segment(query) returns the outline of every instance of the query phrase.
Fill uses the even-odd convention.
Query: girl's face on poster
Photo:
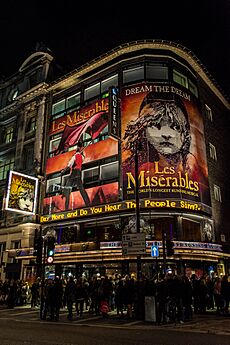
[[[21,190],[20,195],[19,193],[18,203],[19,209],[22,210],[29,212],[32,212],[33,210],[33,204],[34,200],[33,195],[29,192],[25,190]]]
[[[163,155],[172,155],[180,152],[184,142],[185,137],[183,129],[186,119],[182,111],[176,104],[167,102],[163,102],[161,103],[157,102],[156,106],[152,108],[151,114],[154,118],[158,118],[156,126],[154,125],[148,126],[146,129],[146,136],[149,143],[153,145],[158,152]],[[148,108],[148,113],[150,114],[149,109]]]

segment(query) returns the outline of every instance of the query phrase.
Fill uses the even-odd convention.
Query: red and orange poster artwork
[[[145,83],[123,88],[121,97],[122,107],[121,127],[122,153],[123,193],[125,199],[133,199],[135,195],[135,164],[138,164],[138,182],[140,198],[169,198],[191,200],[210,206],[210,199],[206,153],[203,122],[197,99],[187,90],[179,89],[172,85],[162,85]],[[138,154],[138,162],[134,158]]]
[[[109,165],[104,167],[102,161],[106,158],[118,155],[118,140],[108,134],[109,115],[110,117],[108,98],[103,98],[89,105],[62,117],[52,121],[50,125],[50,143],[55,142],[52,146],[52,156],[47,160],[46,171],[48,187],[56,192],[44,198],[44,214],[59,212],[97,205],[117,201],[118,195],[118,182],[109,183],[109,173],[110,175]],[[93,185],[95,186],[86,185],[87,179],[91,179],[93,183],[96,179],[100,182]],[[52,140],[52,135],[59,133],[58,140]],[[107,175],[104,180],[99,178],[103,175]]]

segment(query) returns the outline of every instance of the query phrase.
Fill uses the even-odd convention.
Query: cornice
[[[17,97],[18,102],[24,102],[37,96],[38,95],[42,94],[47,92],[48,84],[43,82],[37,85],[33,88],[28,90],[22,94]]]
[[[28,90],[22,94],[18,95],[14,102],[1,109],[0,110],[0,116],[14,111],[24,104],[28,102],[29,101],[33,101],[34,98],[45,94],[47,93],[47,89],[48,85],[47,83],[42,83],[38,85],[37,85],[33,88]]]
[[[165,50],[170,51],[174,53],[179,57],[183,58],[193,69],[199,76],[208,86],[210,89],[225,106],[230,111],[230,104],[228,100],[214,79],[205,67],[201,62],[191,51],[179,44],[170,41],[158,40],[145,40],[143,41],[137,41],[124,44],[93,60],[77,69],[62,77],[57,80],[48,87],[48,91],[57,92],[66,88],[73,86],[80,81],[81,77],[97,68],[101,67],[107,63],[110,62],[116,58],[128,53],[142,51],[140,50],[146,49],[153,50],[153,55],[155,50]]]

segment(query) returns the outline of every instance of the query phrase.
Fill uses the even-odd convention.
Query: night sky
[[[134,1],[99,1],[55,0],[29,0],[7,0],[1,1],[0,12],[0,42],[1,46],[0,63],[0,76],[9,76],[17,72],[20,66],[27,57],[35,51],[36,42],[42,42],[52,50],[57,62],[66,67],[66,71],[70,71],[120,45],[132,41],[148,39],[162,39],[172,41],[180,44],[192,51],[208,70],[223,90],[226,95],[230,96],[230,0],[176,0],[160,1],[156,0]]]

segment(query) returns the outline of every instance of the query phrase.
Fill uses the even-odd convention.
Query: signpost
[[[122,249],[123,255],[138,255],[145,254],[146,250],[146,245],[145,234],[143,233],[136,233],[134,234],[128,234],[122,235]]]
[[[159,257],[159,247],[157,245],[153,245],[151,248],[151,256],[156,258]]]
[[[158,260],[157,260],[159,256],[159,249],[158,245],[152,245],[151,248],[151,256],[156,259],[156,277],[158,283]]]

